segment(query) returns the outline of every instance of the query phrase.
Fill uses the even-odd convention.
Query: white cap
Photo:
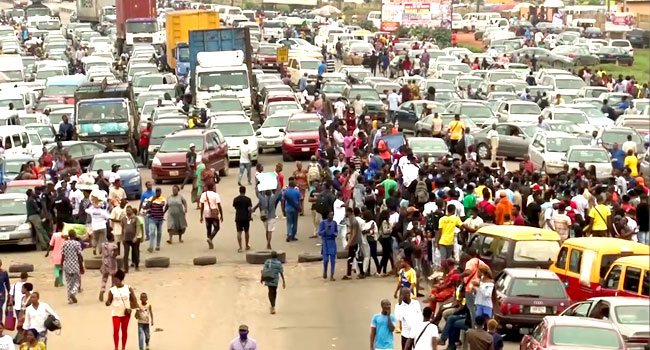
[[[195,147],[195,144],[194,143],[190,143],[189,146],[189,148]]]

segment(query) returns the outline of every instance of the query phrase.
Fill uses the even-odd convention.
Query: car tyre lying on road
[[[323,260],[322,256],[309,253],[303,253],[298,255],[298,261],[299,263],[312,262],[318,262]]]
[[[170,265],[170,258],[166,257],[152,257],[145,260],[145,267],[150,268],[168,268]]]
[[[88,259],[84,259],[84,268],[87,270],[96,270],[100,269],[102,265],[102,261],[101,257],[95,257]],[[118,269],[123,269],[123,260],[121,259],[117,259],[118,267]]]
[[[213,265],[217,263],[217,260],[215,256],[204,256],[200,257],[197,257],[193,259],[193,265],[200,266],[202,266]]]
[[[16,273],[29,272],[33,272],[34,270],[34,265],[32,264],[13,264],[9,266],[9,273]]]
[[[254,251],[246,253],[246,262],[250,264],[263,264],[266,260],[271,258],[271,250],[262,250],[260,251]],[[282,263],[286,263],[286,253],[284,252],[278,251],[278,258]]]

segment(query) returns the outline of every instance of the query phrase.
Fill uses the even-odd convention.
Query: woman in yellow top
[[[638,158],[633,154],[633,150],[629,149],[631,150],[628,150],[627,155],[624,160],[624,166],[629,168],[631,171],[630,175],[633,177],[637,177],[638,175]]]
[[[38,341],[37,336],[38,338],[38,331],[32,328],[25,331],[25,341],[20,346],[20,350],[46,350],[46,345],[43,341]]]

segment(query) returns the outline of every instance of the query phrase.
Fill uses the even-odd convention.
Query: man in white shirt
[[[116,179],[120,179],[120,177],[118,173],[120,166],[121,165],[116,164],[112,164],[111,169],[111,171],[107,172],[104,173],[104,177],[108,180],[110,184],[114,183]]]
[[[438,328],[433,322],[432,324],[433,314],[432,309],[426,306],[422,312],[423,317],[423,321],[415,325],[414,326],[411,331],[413,338],[408,340],[405,346],[406,349],[419,350],[437,350],[437,346],[439,333]]]
[[[397,93],[397,89],[393,89],[393,91],[389,94],[387,98],[389,106],[389,114],[391,117],[391,121],[392,119],[392,115],[398,108],[400,101],[400,97]]]
[[[25,283],[27,283],[28,276],[27,272],[21,272],[20,277],[20,281],[14,283],[9,292],[10,297],[14,307],[14,312],[15,310],[17,318],[20,316],[22,311],[25,311],[22,308],[22,300],[24,295],[22,291],[22,288]]]
[[[496,124],[493,124],[491,129],[487,132],[487,137],[490,141],[491,155],[491,163],[496,162],[496,156],[498,151],[499,141],[499,135],[497,131],[496,130]]]
[[[334,104],[335,116],[339,119],[343,119],[346,107],[346,105],[342,98],[340,96]]]
[[[82,199],[84,199],[84,195],[82,191],[76,188],[77,181],[76,180],[71,178],[69,195],[68,197],[73,207],[73,211],[72,214],[76,217],[79,213],[79,206]]]
[[[241,186],[241,181],[245,171],[246,173],[249,185],[252,185],[251,178],[251,161],[250,157],[251,155],[252,149],[248,142],[248,139],[244,139],[243,144],[240,149],[240,169],[238,179],[238,185]]]
[[[400,295],[402,302],[395,307],[395,314],[399,324],[401,325],[401,336],[403,342],[414,341],[413,337],[418,336],[413,334],[413,328],[421,322],[422,318],[422,310],[418,301],[411,298],[411,290],[407,287],[402,287],[400,291]],[[408,349],[408,346],[403,348]]]
[[[637,144],[632,139],[632,135],[630,134],[631,135],[627,135],[627,139],[622,145],[622,150],[627,154],[629,150],[632,150],[633,154],[636,154],[637,152]]]
[[[91,216],[92,241],[93,251],[93,255],[97,255],[97,252],[102,253],[102,243],[106,241],[106,222],[111,218],[107,210],[101,208],[97,205],[93,205],[86,209],[86,213]]]
[[[336,200],[334,201],[333,208],[334,215],[333,219],[338,225],[338,233],[341,238],[342,242],[342,247],[347,246],[347,226],[345,222],[345,202],[343,201],[343,197],[342,192],[338,192]]]

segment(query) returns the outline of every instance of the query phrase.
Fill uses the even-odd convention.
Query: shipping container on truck
[[[108,6],[115,6],[116,0],[77,0],[77,15],[78,21],[86,22],[90,22],[94,24],[101,22],[102,12],[102,8]]]
[[[186,76],[189,72],[189,32],[193,30],[216,29],[220,29],[219,16],[219,12],[212,10],[181,10],[166,13],[166,45],[168,64],[175,71],[178,76]],[[181,58],[181,62],[177,65],[177,58]]]
[[[116,19],[117,39],[118,49],[122,50],[122,46],[126,37],[126,22],[130,19],[150,19],[157,20],[157,13],[156,0],[116,0]]]
[[[196,102],[195,76],[197,64],[197,55],[201,52],[234,51],[241,50],[244,54],[244,62],[248,68],[251,94],[252,106],[256,106],[256,94],[253,90],[253,83],[254,79],[252,73],[252,50],[250,42],[250,34],[248,28],[221,28],[223,29],[203,30],[193,30],[189,32],[190,66],[190,81],[193,98]]]

